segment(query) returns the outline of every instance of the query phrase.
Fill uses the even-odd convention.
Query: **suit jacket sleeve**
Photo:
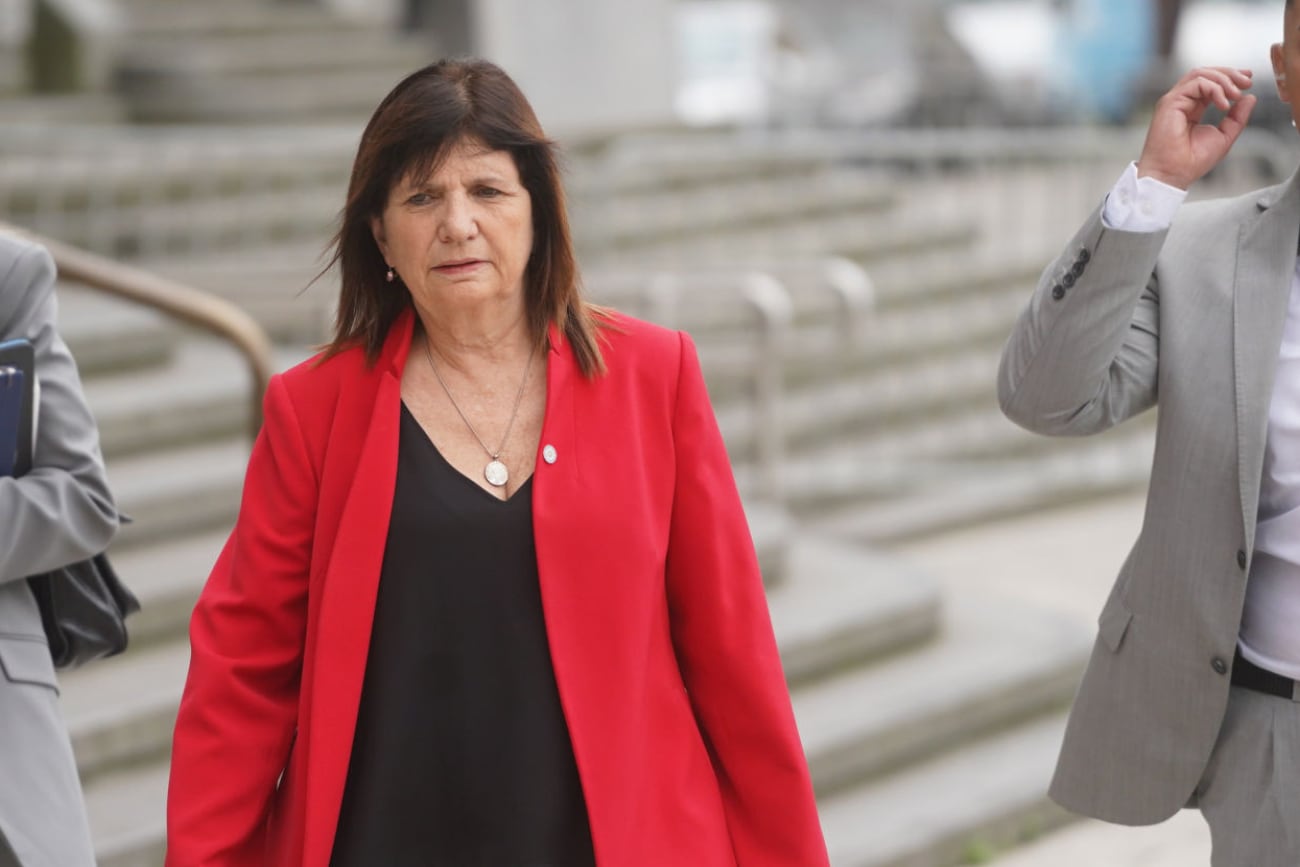
[[[725,449],[709,400],[693,343],[682,334],[673,433],[676,462],[676,479],[667,564],[667,583],[674,644],[681,672],[714,766],[739,867],[814,867],[828,863],[805,757],[797,731],[769,615],[757,559]]]
[[[0,582],[17,580],[87,558],[105,550],[118,527],[118,516],[107,482],[95,423],[84,398],[75,362],[56,328],[55,267],[45,248],[11,239],[0,239],[0,263],[8,259],[8,268],[0,272],[0,339],[26,338],[34,344],[36,372],[41,386],[32,470],[20,478],[0,477]]]
[[[264,426],[252,449],[238,521],[204,588],[190,622],[191,662],[175,728],[168,802],[168,850],[166,864],[175,867],[264,867],[264,834],[272,798],[296,733],[297,705],[304,648],[309,567],[318,484],[290,397],[279,375],[267,389]]]
[[[1019,425],[1041,434],[1080,435],[1105,430],[1155,404],[1157,396],[1159,331],[1159,286],[1157,259],[1168,232],[1137,233],[1106,229],[1098,208],[1061,255],[1045,271],[1003,350],[998,377],[998,398],[1004,414]]]

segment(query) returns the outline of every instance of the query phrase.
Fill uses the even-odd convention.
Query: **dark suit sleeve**
[[[673,431],[676,474],[667,563],[667,581],[673,641],[679,665],[718,780],[739,867],[815,867],[828,863],[806,761],[796,726],[771,624],[755,550],[692,341],[682,334]]]
[[[31,471],[20,478],[0,478],[0,582],[16,580],[84,559],[105,550],[118,527],[118,516],[107,483],[95,422],[84,398],[75,362],[56,328],[55,267],[47,251],[40,246],[0,238],[0,254],[16,251],[9,268],[0,277],[0,339],[26,338],[33,343],[40,396],[37,414],[37,435]]]

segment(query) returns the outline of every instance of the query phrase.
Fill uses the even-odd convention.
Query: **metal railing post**
[[[759,355],[754,370],[754,442],[757,462],[760,495],[773,502],[783,502],[784,488],[782,479],[785,450],[785,439],[783,410],[785,354],[793,317],[793,303],[787,288],[770,274],[750,273],[742,277],[741,284],[744,297],[760,317],[760,338]]]

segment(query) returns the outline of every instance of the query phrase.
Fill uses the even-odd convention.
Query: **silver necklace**
[[[508,467],[498,459],[507,442],[521,404],[523,393],[529,377],[533,360],[537,355],[536,351],[531,352],[515,401],[514,406],[499,447],[495,452],[486,445],[457,403],[434,363],[427,336],[424,342],[425,355],[431,369],[452,405],[470,432],[491,459],[484,468],[485,479],[495,487],[503,487],[507,484],[509,477]]]

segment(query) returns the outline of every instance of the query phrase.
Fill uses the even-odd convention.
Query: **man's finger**
[[[1199,115],[1211,104],[1226,112],[1231,108],[1233,101],[1221,85],[1207,78],[1201,77],[1192,81],[1172,94],[1174,106],[1190,116],[1195,109],[1198,113],[1194,120],[1199,120]]]
[[[1209,75],[1222,76],[1238,87],[1249,87],[1253,80],[1253,72],[1249,70],[1230,67],[1198,67],[1187,71],[1175,85],[1175,90],[1178,86],[1188,83],[1196,78]]]
[[[1258,100],[1253,94],[1244,96],[1235,103],[1219,124],[1219,128],[1227,140],[1228,147],[1232,146],[1246,126],[1251,113]]]

